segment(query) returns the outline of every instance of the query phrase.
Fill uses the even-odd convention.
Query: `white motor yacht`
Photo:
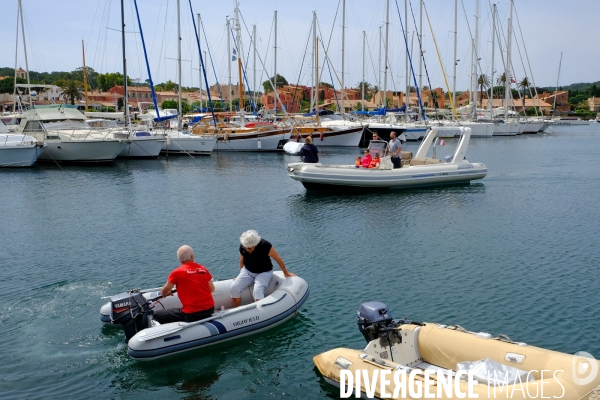
[[[111,129],[105,129],[99,130],[90,128],[85,121],[85,116],[75,108],[71,106],[54,104],[46,106],[39,106],[23,112],[17,132],[31,136],[48,145],[39,157],[39,161],[72,162],[108,162],[114,160],[127,144],[125,140],[115,138]]]
[[[578,125],[589,125],[590,121],[580,119],[582,118],[575,117],[561,117],[563,118],[554,119],[555,123],[555,125],[571,125],[569,126]]]
[[[34,138],[30,136],[26,135],[11,134],[5,124],[0,119],[0,167],[26,167],[34,164],[43,150],[45,145]]]
[[[126,141],[126,145],[117,157],[136,158],[142,158],[157,157],[161,151],[166,142],[166,136],[163,134],[146,130],[144,125],[131,125],[128,127],[119,127],[117,120],[103,119],[89,119],[85,122],[93,129],[101,130],[106,129],[112,129],[114,138]],[[94,113],[85,113],[89,115]]]
[[[402,152],[402,167],[393,169],[391,161],[387,152],[387,143],[383,141],[372,141],[370,145],[372,155],[377,151],[382,158],[378,168],[358,168],[354,164],[348,165],[313,163],[292,163],[287,165],[288,174],[291,178],[300,182],[309,190],[339,190],[403,188],[464,183],[468,183],[472,180],[485,178],[488,169],[483,163],[471,163],[465,159],[467,149],[471,134],[471,128],[462,128],[462,136],[454,153],[440,160],[435,157],[435,142],[442,127],[431,129],[421,144],[415,156],[410,152]],[[433,154],[428,154],[431,149]]]

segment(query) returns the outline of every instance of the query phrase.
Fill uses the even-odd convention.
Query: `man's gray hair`
[[[241,238],[240,236],[240,241],[243,247],[247,248],[254,247],[259,244],[259,243],[261,239],[257,231],[253,230],[249,230],[247,231],[242,233]]]
[[[192,256],[194,256],[194,252],[192,248],[188,245],[184,245],[179,248],[177,252],[177,256],[178,260],[182,263],[192,260]]]

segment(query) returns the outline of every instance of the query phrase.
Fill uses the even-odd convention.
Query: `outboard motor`
[[[389,312],[386,305],[380,302],[368,302],[360,305],[357,314],[358,314],[357,321],[360,331],[364,336],[366,341],[369,342],[378,338],[381,331],[387,331],[387,328],[395,327],[392,316]]]
[[[127,341],[138,332],[149,326],[149,319],[152,315],[152,311],[150,307],[150,303],[139,290],[133,290],[115,295],[110,298],[111,308],[111,321],[115,324],[121,324],[125,332]]]
[[[394,320],[386,305],[380,302],[368,302],[360,305],[358,312],[357,321],[360,331],[367,342],[380,338],[384,338],[389,342],[385,345],[391,345],[394,341],[401,342],[401,336],[397,328],[401,325],[406,324],[410,324],[424,326],[424,322],[401,320]]]

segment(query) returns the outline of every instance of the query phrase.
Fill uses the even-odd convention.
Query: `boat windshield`
[[[323,120],[340,121],[345,120],[339,115],[332,115],[334,114],[330,115],[321,116],[322,121]]]
[[[66,119],[68,120],[57,120],[43,121],[43,125],[46,130],[63,130],[84,129],[89,129],[89,126],[86,125],[84,120]]]
[[[380,140],[372,140],[369,145],[368,148],[370,152],[370,153],[374,158],[375,154],[377,154],[381,157],[385,156],[387,153],[387,149],[388,143],[384,141]]]

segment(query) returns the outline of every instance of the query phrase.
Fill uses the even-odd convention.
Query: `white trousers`
[[[230,288],[231,296],[233,298],[240,298],[243,290],[254,283],[254,287],[253,296],[255,300],[260,300],[264,298],[264,292],[270,281],[273,274],[273,270],[262,273],[255,273],[249,272],[244,266],[237,277],[233,282]]]

